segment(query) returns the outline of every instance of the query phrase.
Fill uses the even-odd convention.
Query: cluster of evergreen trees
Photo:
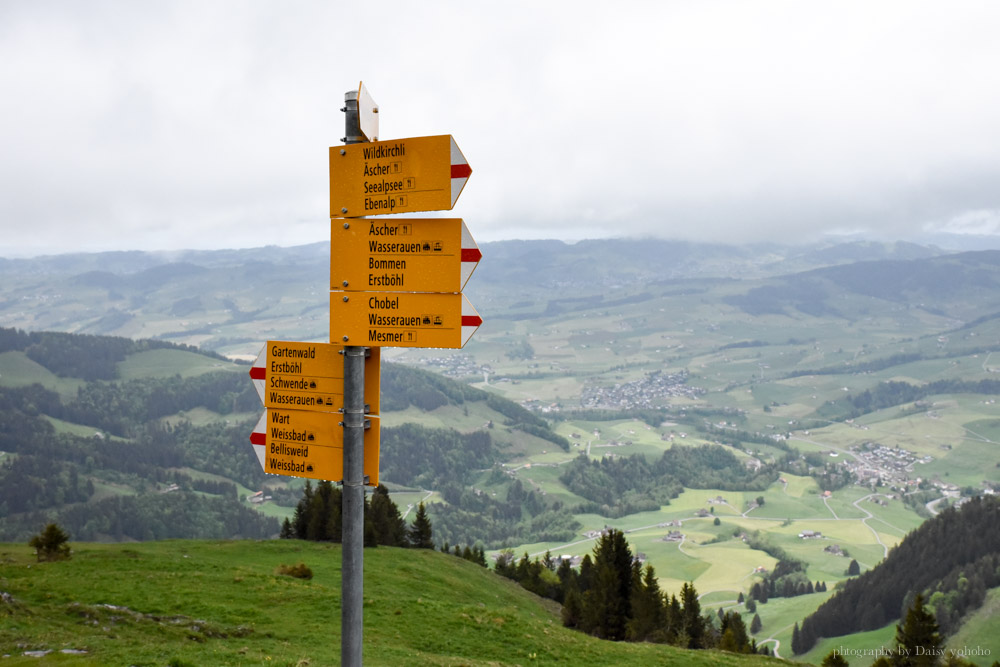
[[[806,576],[806,563],[791,556],[780,547],[771,542],[765,532],[753,531],[744,535],[746,542],[750,548],[768,553],[778,561],[771,571],[766,574],[761,582],[755,582],[749,593],[750,600],[766,603],[769,598],[790,597],[827,591],[826,583],[818,581],[814,583]]]
[[[683,585],[680,594],[668,596],[661,591],[652,565],[643,566],[633,554],[623,533],[611,528],[600,537],[591,555],[585,555],[578,571],[571,567],[569,560],[562,559],[557,566],[548,553],[544,559],[531,561],[526,554],[516,563],[511,551],[501,553],[496,562],[495,572],[519,582],[526,589],[563,603],[562,617],[564,625],[604,639],[666,643],[692,649],[714,648],[739,653],[758,653],[756,641],[750,638],[741,615],[736,611],[723,612],[718,615],[703,614],[696,590],[690,582]]]
[[[377,545],[434,549],[432,526],[423,503],[419,504],[413,525],[408,528],[396,505],[391,499],[386,487],[380,483],[369,497],[366,493],[364,509],[364,547],[373,547]],[[295,508],[293,519],[284,519],[279,536],[284,539],[300,539],[340,543],[342,539],[342,490],[329,481],[319,481],[314,489],[310,480],[307,480],[301,498]]]
[[[471,546],[467,545],[463,548],[457,544],[452,547],[446,542],[441,546],[441,551],[474,563],[483,567],[488,567],[484,549],[481,545]]]

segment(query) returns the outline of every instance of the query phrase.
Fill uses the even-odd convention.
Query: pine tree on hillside
[[[682,606],[681,629],[687,639],[686,648],[698,649],[706,647],[706,633],[707,629],[705,620],[702,615],[701,609],[696,590],[692,584],[686,582],[682,585],[680,601]]]
[[[633,560],[632,553],[622,531],[615,529],[603,533],[594,549],[594,574],[590,589],[583,594],[583,621],[582,628],[587,632],[606,639],[621,640],[625,638],[626,625],[631,614],[632,568]]]
[[[644,641],[652,639],[657,632],[662,633],[664,629],[665,617],[662,594],[652,566],[647,564],[643,570],[636,569],[633,575],[631,598],[632,615],[627,624],[627,638],[632,641]]]
[[[298,539],[307,539],[309,512],[313,491],[311,481],[307,479],[305,485],[302,498],[298,502],[294,511],[292,523],[293,533],[294,537]]]
[[[410,529],[408,534],[410,545],[416,548],[433,549],[434,547],[432,537],[432,525],[427,515],[424,504],[421,502],[418,507],[414,522]]]
[[[577,581],[579,590],[581,595],[586,593],[592,586],[594,578],[594,564],[590,554],[585,554],[581,562],[579,576]]]
[[[751,646],[745,625],[739,612],[724,612],[721,622],[720,629],[720,635],[718,647],[720,650],[737,653],[747,653],[751,652]]]
[[[71,552],[68,542],[69,538],[68,534],[55,523],[49,523],[40,533],[31,538],[28,545],[35,548],[38,562],[47,561],[65,560],[70,558]]]
[[[798,655],[804,652],[802,645],[801,636],[798,623],[796,622],[793,627],[791,642],[791,648],[794,655]]]
[[[390,498],[387,488],[380,483],[373,492],[369,506],[369,515],[371,519],[375,536],[375,540],[377,544],[389,546],[408,546],[405,521],[401,517],[398,507]]]
[[[830,651],[823,659],[821,663],[821,667],[849,667],[849,663],[841,654],[835,651]]]
[[[934,615],[925,608],[922,594],[918,594],[914,600],[913,606],[907,611],[903,624],[897,625],[896,634],[897,651],[893,663],[903,665],[936,665],[942,652],[943,642],[938,631],[938,626]]]
[[[575,585],[571,584],[565,594],[562,610],[562,621],[564,626],[570,628],[575,628],[579,626],[582,618],[582,610],[581,597]]]

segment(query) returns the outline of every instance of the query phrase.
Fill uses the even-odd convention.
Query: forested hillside
[[[0,383],[0,540],[24,540],[48,520],[56,520],[78,540],[141,540],[187,537],[271,537],[278,533],[278,521],[251,508],[244,500],[248,493],[267,487],[274,500],[294,507],[296,494],[283,489],[291,479],[264,475],[247,441],[261,404],[242,364],[166,342],[0,328],[0,354],[11,369],[22,369],[26,358],[40,369],[5,374]],[[428,372],[387,363],[383,368],[383,411],[398,411],[413,407],[424,412],[451,406],[485,415],[482,428],[468,432],[410,424],[383,428],[382,475],[400,485],[461,490],[478,470],[489,469],[505,457],[491,432],[525,433],[569,449],[566,440],[551,431],[545,421],[512,402]],[[120,379],[122,363],[150,352],[190,354],[200,360],[196,369],[186,369],[178,355],[175,366],[150,372],[150,376]],[[519,517],[498,533],[496,540],[527,535]],[[440,529],[447,534],[446,519]]]
[[[808,651],[820,637],[834,637],[876,629],[904,615],[918,593],[923,595],[944,633],[954,632],[962,617],[978,608],[989,589],[1000,585],[1000,499],[993,497],[977,497],[959,508],[949,509],[912,532],[876,567],[844,583],[841,588],[802,623],[797,653]]]

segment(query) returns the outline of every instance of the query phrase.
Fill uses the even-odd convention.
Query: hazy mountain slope
[[[279,494],[292,479],[264,475],[249,444],[249,434],[262,408],[244,365],[165,342],[51,332],[28,332],[0,328],[0,539],[25,539],[39,524],[56,517],[80,539],[151,539],[171,537],[264,537],[278,530],[238,499],[267,485],[288,508],[298,500],[294,492]],[[428,372],[387,363],[383,371],[383,437],[388,445],[382,466],[396,482],[419,483],[410,473],[459,481],[472,469],[488,468],[510,456],[505,452],[517,443],[540,441],[568,450],[569,444],[550,430],[546,422],[511,401]],[[461,442],[475,437],[477,456],[464,460]],[[464,425],[449,423],[436,413],[463,411]],[[418,452],[437,451],[444,441],[459,443],[454,451],[423,457]],[[417,420],[402,439],[394,434],[409,420]],[[155,525],[147,522],[159,513]],[[409,416],[389,417],[403,411]]]
[[[0,259],[0,324],[8,327],[166,339],[233,354],[252,355],[261,336],[290,340],[323,340],[328,334],[329,243],[286,248],[268,247],[241,250],[73,254],[25,259]],[[484,258],[465,291],[488,319],[506,314],[520,301],[544,296],[554,301],[583,295],[600,296],[614,304],[614,290],[665,281],[716,278],[756,279],[854,261],[937,255],[939,250],[895,244],[855,243],[800,248],[774,245],[730,246],[671,241],[608,239],[567,244],[559,241],[507,241],[482,244]]]

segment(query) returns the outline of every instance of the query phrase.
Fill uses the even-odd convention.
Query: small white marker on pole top
[[[366,141],[373,142],[378,141],[379,127],[378,106],[362,82],[359,82],[358,98],[358,109],[360,130]]]

